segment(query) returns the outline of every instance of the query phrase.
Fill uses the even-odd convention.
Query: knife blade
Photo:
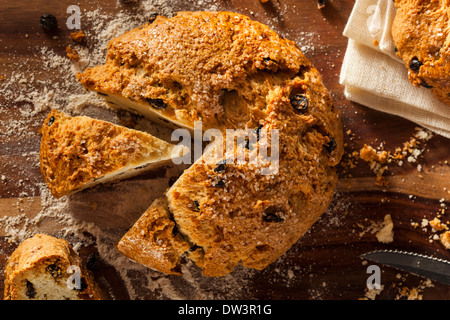
[[[393,250],[379,250],[366,253],[361,255],[361,258],[377,263],[388,266],[420,276],[448,285],[450,285],[450,261],[445,260],[432,257],[416,253]]]

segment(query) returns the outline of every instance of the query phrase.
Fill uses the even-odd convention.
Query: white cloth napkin
[[[419,125],[445,137],[450,138],[450,106],[440,102],[428,89],[415,87],[409,82],[406,68],[402,62],[395,54],[395,46],[391,34],[391,28],[396,9],[392,0],[356,0],[355,4],[344,31],[344,36],[349,38],[340,76],[340,82],[345,88],[344,92],[347,99],[377,110],[403,117]]]

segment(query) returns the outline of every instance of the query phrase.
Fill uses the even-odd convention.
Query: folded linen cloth
[[[346,98],[371,108],[405,118],[444,137],[450,138],[450,106],[441,102],[427,89],[423,87],[418,88],[413,86],[408,79],[408,72],[402,61],[395,54],[395,46],[391,34],[391,28],[396,9],[392,0],[356,0],[355,4],[344,31],[344,36],[349,38],[340,76],[340,82],[344,87]]]

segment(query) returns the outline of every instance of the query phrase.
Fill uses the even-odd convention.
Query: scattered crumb
[[[432,281],[428,279],[423,279],[418,286],[411,288],[410,288],[403,286],[399,286],[399,291],[396,297],[396,300],[404,299],[409,300],[422,300],[423,298],[423,290],[427,288],[434,287]]]
[[[372,147],[365,144],[363,148],[361,149],[359,154],[361,159],[365,161],[370,163],[375,162],[382,164],[386,163],[388,158],[388,153],[385,151],[377,151]]]
[[[393,242],[394,238],[394,233],[393,231],[394,225],[392,221],[391,217],[388,213],[384,218],[382,230],[381,228],[376,234],[377,240],[382,243],[388,243]]]
[[[395,300],[423,300],[423,291],[427,288],[435,287],[430,279],[422,279],[418,285],[410,288],[402,284],[407,279],[407,275],[403,276],[397,273],[395,282],[391,284],[391,288],[395,290]],[[386,286],[382,285],[380,289],[370,289],[366,287],[365,293],[364,297],[363,297],[358,300],[376,300],[377,296],[381,295]]]
[[[442,223],[440,219],[436,217],[434,219],[429,222],[432,228],[436,231],[441,231],[448,230],[448,226],[446,224]]]
[[[445,203],[444,199],[439,200],[440,204],[440,208],[434,213],[432,213],[430,218],[424,217],[420,222],[414,221],[411,222],[411,226],[415,228],[421,227],[422,232],[427,232],[429,231],[427,227],[431,226],[431,233],[428,237],[430,243],[439,240],[443,244],[446,249],[450,249],[450,227],[449,229],[450,222],[448,218],[446,219],[446,215],[447,207]]]
[[[67,46],[66,49],[66,53],[68,58],[73,61],[78,62],[80,59],[80,57],[77,51],[70,46]]]
[[[385,164],[388,160],[389,153],[383,150],[377,151],[372,147],[365,144],[363,148],[360,150],[359,155],[360,158],[368,163],[369,163],[370,168],[376,175],[376,184],[379,186],[387,186],[388,184],[386,179],[383,175],[388,168]]]
[[[395,148],[393,152],[384,150],[385,148],[385,142],[381,143],[377,148],[366,144],[358,151],[346,152],[340,164],[344,171],[344,173],[349,169],[356,167],[358,160],[362,160],[366,162],[371,170],[376,175],[375,184],[381,187],[389,187],[389,182],[385,175],[389,170],[390,165],[395,164],[399,166],[403,166],[405,162],[416,166],[419,173],[420,171],[419,177],[423,179],[423,166],[418,162],[425,149],[424,144],[427,140],[431,139],[433,135],[430,131],[418,127],[415,128],[415,132],[408,141],[404,142],[402,146]],[[352,141],[351,130],[347,130],[346,132],[350,137]]]
[[[365,226],[360,223],[355,224],[362,230],[359,234],[360,237],[363,237],[366,233],[374,234],[379,242],[384,243],[388,243],[393,242],[394,238],[394,230],[393,232],[394,225],[390,215],[386,214],[382,222],[378,221],[372,221],[369,226]]]
[[[85,34],[82,30],[78,30],[80,31],[70,33],[70,37],[75,41],[79,43],[81,43],[85,38]]]
[[[360,298],[360,300],[375,300],[377,296],[381,294],[381,293],[384,289],[384,285],[381,285],[380,289],[370,289],[366,286],[365,294],[363,298]]]

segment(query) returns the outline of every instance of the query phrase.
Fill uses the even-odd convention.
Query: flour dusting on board
[[[0,162],[0,188],[5,190],[5,196],[14,200],[1,213],[9,213],[0,217],[0,236],[5,237],[13,248],[35,233],[46,233],[67,239],[78,252],[84,247],[93,246],[97,249],[101,259],[116,269],[131,299],[153,298],[172,299],[205,299],[246,297],[245,291],[255,271],[239,267],[231,274],[219,279],[204,278],[193,264],[187,261],[183,266],[184,277],[170,277],[148,269],[119,254],[114,245],[155,199],[161,195],[175,178],[181,174],[185,167],[169,166],[160,170],[113,184],[103,185],[81,192],[72,196],[56,199],[50,194],[40,174],[39,159],[39,129],[51,107],[73,115],[86,115],[146,131],[166,139],[171,136],[169,130],[139,117],[112,110],[94,93],[86,91],[76,80],[75,75],[86,68],[105,62],[107,44],[111,39],[145,23],[152,13],[170,16],[180,8],[192,10],[226,10],[222,1],[204,0],[187,4],[182,1],[153,0],[137,1],[126,4],[118,0],[116,4],[116,14],[110,15],[100,8],[82,9],[83,29],[86,41],[82,43],[56,37],[39,46],[29,46],[33,56],[26,61],[16,61],[14,52],[10,52],[0,74],[0,103],[13,107],[0,109],[0,132],[2,136],[2,146],[6,151],[13,150],[14,161]],[[283,36],[297,41],[304,52],[314,50],[312,33],[291,34],[287,31]],[[267,15],[253,16],[277,31],[278,17]],[[63,50],[67,44],[71,46],[80,58],[76,61],[71,61]],[[294,278],[294,269],[285,270],[285,283]],[[285,8],[276,2],[275,7],[279,15],[293,8]],[[23,37],[39,36],[30,34]]]

